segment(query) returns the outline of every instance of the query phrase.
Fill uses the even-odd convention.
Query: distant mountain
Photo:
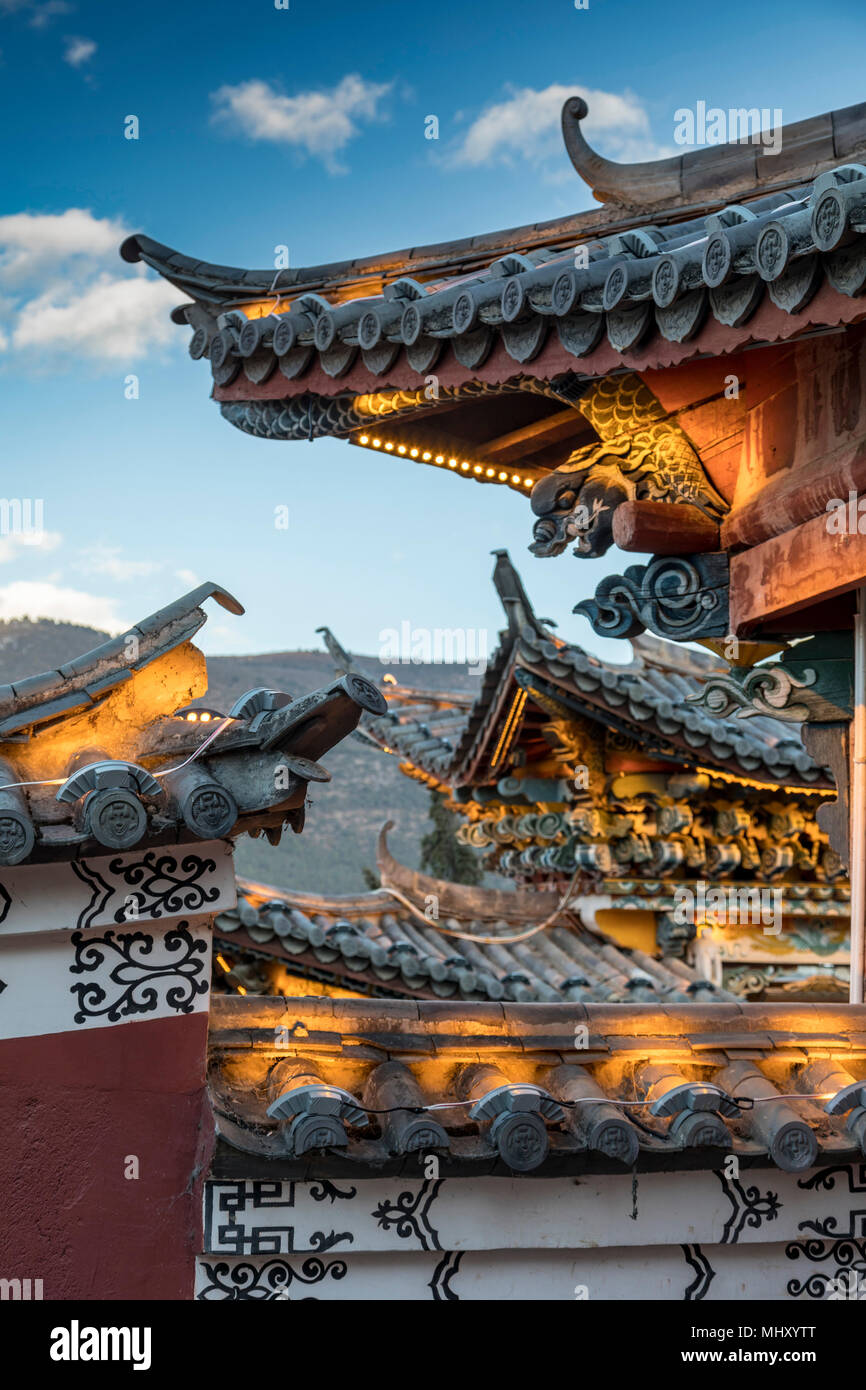
[[[287,830],[279,846],[273,847],[262,839],[241,838],[235,858],[240,874],[305,891],[345,893],[364,889],[362,870],[366,865],[375,871],[375,844],[382,823],[390,818],[396,824],[389,841],[396,857],[417,868],[420,836],[428,830],[428,790],[400,773],[398,759],[349,737],[323,759],[333,781],[310,786],[305,830],[299,837]],[[332,661],[326,652],[300,651],[233,657],[208,658],[210,684],[207,703],[226,711],[242,691],[261,686],[282,690],[295,697],[329,684],[335,678]],[[462,665],[416,665],[393,668],[399,682],[427,690],[476,690],[479,682]],[[372,674],[384,669],[375,657],[358,657],[356,661]]]
[[[271,847],[264,838],[240,837],[236,853],[237,870],[247,877],[304,891],[350,893],[364,889],[363,867],[375,868],[375,843],[381,824],[389,818],[396,823],[389,842],[396,856],[415,868],[421,835],[429,829],[427,814],[429,798],[425,788],[400,773],[397,759],[349,737],[322,760],[333,778],[329,784],[310,785],[305,831],[298,837],[287,829],[279,846]],[[296,697],[325,686],[335,678],[331,659],[325,651],[289,651],[250,656],[217,656],[208,658],[210,685],[204,704],[226,711],[245,690],[261,686],[278,689]],[[106,640],[108,634],[85,626],[46,620],[0,620],[0,685],[57,667]],[[459,664],[415,664],[391,668],[401,683],[428,690],[477,691],[479,680]],[[372,674],[382,669],[376,657],[358,657],[358,662]]]
[[[28,619],[0,620],[0,684],[10,684],[30,676],[54,669],[106,641],[109,634],[87,626],[44,619],[33,622]]]

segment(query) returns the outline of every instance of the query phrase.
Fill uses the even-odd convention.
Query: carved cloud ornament
[[[815,670],[805,670],[801,680],[780,664],[769,664],[751,668],[740,678],[729,676],[710,676],[699,695],[687,697],[686,703],[699,705],[719,719],[734,715],[744,718],[760,715],[797,723],[806,722],[816,711],[816,706],[823,706],[827,703],[810,689],[818,681]]]
[[[728,594],[728,564],[726,555],[698,555],[690,557],[655,557],[648,566],[631,566],[621,575],[607,576],[599,583],[594,598],[578,602],[573,611],[584,614],[598,635],[611,638],[634,637],[648,629],[661,637],[677,641],[697,640],[725,635],[729,625]]]

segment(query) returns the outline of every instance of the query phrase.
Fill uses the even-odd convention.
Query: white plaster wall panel
[[[52,931],[39,936],[0,937],[0,1039],[30,1037],[208,1011],[211,964],[211,916],[198,915],[161,922],[138,923],[79,931]]]
[[[462,1178],[417,1181],[401,1178],[296,1182],[208,1182],[204,1195],[204,1251],[240,1256],[322,1251],[323,1241],[339,1233],[335,1246],[355,1252],[561,1248],[683,1244],[758,1244],[826,1235],[862,1237],[866,1210],[866,1164],[834,1166],[795,1176],[775,1169],[745,1170],[737,1180],[712,1171],[546,1179]]]
[[[0,869],[0,941],[15,935],[128,924],[133,928],[144,923],[189,917],[192,913],[218,913],[236,904],[236,892],[231,843],[224,841],[167,846],[75,861]]]
[[[322,1254],[247,1258],[199,1257],[196,1266],[196,1298],[202,1300],[250,1300],[413,1301],[490,1300],[503,1301],[606,1301],[624,1299],[671,1301],[733,1300],[752,1303],[784,1300],[801,1304],[842,1297],[851,1286],[850,1241],[773,1243],[759,1247],[682,1245],[601,1249],[582,1251],[557,1250],[433,1252],[339,1253],[324,1246]],[[756,1315],[744,1306],[740,1322],[755,1324]]]

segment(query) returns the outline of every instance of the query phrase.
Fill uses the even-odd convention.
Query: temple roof
[[[509,621],[488,661],[478,696],[467,712],[434,697],[414,699],[402,691],[389,700],[387,713],[362,720],[364,733],[429,776],[455,787],[475,781],[485,753],[493,754],[513,699],[523,692],[546,699],[637,739],[645,752],[690,765],[707,765],[773,784],[824,787],[833,785],[826,770],[818,768],[800,741],[798,726],[761,716],[744,721],[735,717],[717,718],[687,702],[698,696],[711,673],[730,670],[725,662],[700,653],[686,653],[671,643],[644,637],[633,642],[633,661],[625,667],[606,662],[559,638],[536,615],[506,551],[498,551],[493,580]]]
[[[127,238],[120,251],[125,261],[144,261],[191,297],[223,308],[250,302],[259,294],[271,297],[277,293],[320,292],[340,299],[357,297],[361,288],[370,293],[369,282],[384,284],[397,275],[417,275],[434,283],[481,269],[499,255],[522,249],[540,251],[558,243],[582,242],[584,231],[626,230],[629,212],[653,208],[662,222],[675,220],[690,211],[716,206],[723,196],[749,200],[816,179],[820,174],[866,155],[866,102],[782,127],[780,134],[781,151],[768,152],[758,141],[748,139],[689,151],[669,159],[622,165],[603,158],[587,144],[580,124],[589,111],[580,97],[568,99],[561,114],[566,147],[578,174],[605,208],[541,222],[527,223],[510,229],[306,267],[249,269],[216,264],[178,252],[141,233]]]
[[[128,631],[54,670],[0,688],[0,864],[69,859],[115,850],[263,832],[275,842],[286,823],[299,833],[303,826],[308,783],[330,777],[316,759],[356,728],[362,712],[383,712],[386,704],[374,685],[353,674],[344,675],[324,689],[297,700],[270,690],[243,691],[227,713],[188,706],[207,692],[207,663],[190,641],[207,618],[202,603],[212,596],[231,613],[243,614],[243,607],[223,587],[207,582],[134,626]]]
[[[0,687],[0,742],[27,731],[31,734],[41,725],[67,714],[87,709],[99,703],[114,689],[153,662],[189,641],[206,621],[207,615],[201,605],[212,596],[224,609],[236,615],[244,614],[243,606],[226,590],[208,581],[134,625],[127,631],[55,669]]]
[[[470,1000],[650,1002],[664,1000],[682,1002],[732,998],[675,957],[655,959],[641,951],[616,944],[604,931],[581,924],[579,899],[562,912],[558,893],[491,890],[451,884],[407,870],[389,854],[383,831],[377,856],[383,887],[378,891],[354,895],[332,896],[295,892],[239,880],[237,906],[217,915],[214,938],[248,958],[258,955],[284,962],[289,975],[309,977],[365,993],[420,998],[453,998]],[[429,917],[429,903],[436,901],[436,921]]]
[[[722,1153],[735,1154],[741,1166],[776,1166],[791,1172],[862,1160],[866,1009],[847,1006],[521,1004],[319,999],[268,999],[219,996],[211,1004],[209,1089],[220,1136],[211,1175],[218,1178],[307,1178],[417,1171],[419,1152],[439,1154],[442,1175],[523,1171],[538,1173],[717,1168]]]
[[[372,439],[376,422],[391,414],[417,416],[431,437],[407,435],[404,443],[418,445],[419,461],[448,467],[450,411],[470,383],[531,392],[531,381],[548,384],[551,418],[575,402],[574,373],[599,378],[626,365],[639,369],[669,365],[698,354],[717,356],[748,344],[789,339],[823,326],[855,322],[866,313],[859,296],[866,281],[866,164],[866,107],[859,105],[783,128],[776,154],[752,140],[710,147],[642,165],[617,166],[590,151],[580,131],[581,103],[567,102],[563,121],[572,160],[605,202],[605,209],[498,233],[316,267],[255,271],[219,266],[183,255],[142,235],[128,238],[121,251],[128,261],[143,260],[193,299],[174,314],[194,327],[191,353],[210,358],[217,399],[230,422],[251,434],[280,439],[307,439],[326,434]],[[471,476],[512,486],[529,486],[555,462],[542,457],[513,485],[509,466]],[[418,379],[435,371],[440,387],[436,401],[418,389]]]

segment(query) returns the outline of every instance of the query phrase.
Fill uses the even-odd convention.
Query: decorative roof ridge
[[[543,622],[536,617],[532,604],[523,585],[521,577],[513,563],[507,549],[496,549],[491,552],[496,558],[492,579],[498,596],[505,612],[508,624],[508,631],[513,643],[520,634],[522,629],[528,626],[542,638],[550,637]]]
[[[355,289],[360,282],[407,274],[429,276],[432,282],[476,264],[486,266],[491,258],[548,247],[566,249],[583,240],[628,230],[627,221],[637,208],[670,210],[671,220],[721,205],[734,193],[755,197],[815,176],[841,162],[866,154],[866,103],[851,105],[781,127],[781,148],[774,156],[764,152],[764,147],[746,140],[701,147],[667,159],[619,164],[598,154],[587,142],[579,125],[589,111],[584,99],[576,94],[565,102],[562,114],[563,139],[572,165],[604,207],[562,217],[459,238],[317,265],[280,270],[232,267],[189,256],[140,232],[125,238],[119,252],[127,263],[144,262],[194,299],[223,303],[231,295],[240,303],[264,294],[313,292],[339,283]],[[784,147],[796,152],[786,157]]]
[[[612,222],[602,209],[591,209],[538,223],[522,224],[488,233],[474,234],[453,240],[414,246],[314,266],[290,268],[275,273],[273,268],[251,269],[221,265],[187,255],[140,232],[125,238],[119,249],[120,257],[131,264],[143,262],[192,298],[222,303],[230,290],[238,303],[277,293],[297,295],[343,284],[355,286],[361,281],[415,275],[430,275],[430,285],[460,273],[466,265],[485,269],[493,257],[524,252],[529,247],[561,249],[564,254],[577,242],[609,235],[629,228],[626,214]],[[177,310],[171,314],[175,323],[186,323],[185,316],[176,317]]]
[[[200,604],[212,596],[224,608],[237,615],[244,614],[244,608],[228,590],[209,580],[149,616],[132,625],[128,630],[54,669],[0,687],[0,741],[28,723],[40,721],[40,706],[47,705],[44,716],[54,718],[58,698],[66,699],[98,682],[98,694],[102,695],[114,684],[190,639],[208,619]]]
[[[368,679],[373,679],[366,670],[358,666],[353,655],[344,649],[328,626],[321,626],[316,629],[317,633],[322,635],[322,639],[329,654],[334,662],[336,674],[341,675],[352,673],[361,675]]]
[[[546,920],[559,905],[559,895],[555,892],[488,889],[448,882],[408,868],[395,859],[387,846],[387,834],[394,823],[388,820],[380,831],[377,844],[377,866],[380,872],[383,889],[394,887],[423,912],[426,902],[432,897],[437,900],[439,917],[470,921],[518,920],[535,923]]]
[[[348,913],[361,912],[379,913],[388,910],[388,903],[383,900],[384,896],[380,890],[371,890],[363,893],[345,894],[326,894],[285,888],[237,877],[237,890],[259,910],[275,905],[296,908],[306,912],[314,912],[318,910],[329,913],[342,910]]]
[[[790,184],[800,178],[807,180],[841,162],[866,154],[866,103],[860,103],[787,124],[776,132],[775,149],[764,146],[754,134],[737,141],[705,146],[663,159],[621,164],[599,155],[587,142],[580,125],[590,112],[586,101],[577,94],[564,102],[561,119],[564,142],[571,164],[599,202],[627,209],[671,208],[709,198],[720,201],[735,195],[762,194]],[[783,155],[785,148],[794,154]]]
[[[647,1039],[672,1038],[687,1050],[693,1037],[705,1046],[753,1049],[771,1053],[807,1040],[828,1050],[866,1049],[866,1005],[792,1003],[776,1004],[748,1003],[726,1000],[722,1003],[666,1004],[645,1003],[627,1004],[555,1002],[547,1003],[499,1001],[474,1005],[475,1034],[489,1040],[519,1036],[528,1047],[534,1035],[543,1049],[556,1032],[574,1037],[575,1025],[585,1020],[593,1038]],[[298,1019],[309,1028],[303,1046],[333,1047],[333,1032],[345,1029],[354,1042],[368,1030],[414,1035],[430,1050],[448,1036],[465,1036],[466,1004],[460,1001],[357,999],[215,995],[210,1003],[215,1047],[231,1045],[233,1032],[238,1032],[238,1045],[249,1048],[249,1029],[261,1029],[273,1039],[273,1023]]]

